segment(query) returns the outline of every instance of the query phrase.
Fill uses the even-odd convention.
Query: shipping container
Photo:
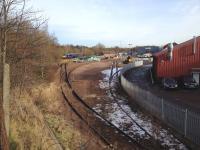
[[[165,77],[172,77],[177,78],[183,76],[188,75],[192,73],[192,69],[196,68],[200,68],[200,37],[195,37],[197,38],[194,38],[185,42],[174,46],[171,51],[170,51],[168,47],[157,53],[153,55],[153,73],[155,78],[158,79]]]

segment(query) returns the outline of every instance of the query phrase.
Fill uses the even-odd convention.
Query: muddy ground
[[[103,70],[110,68],[112,61],[105,61],[101,62],[98,62],[86,64],[70,64],[72,65],[67,67],[74,71],[70,74],[70,79],[72,82],[72,86],[75,91],[92,107],[93,107],[97,104],[103,101],[103,99],[106,95],[106,94],[105,90],[100,89],[99,84],[99,80],[102,80],[103,76],[104,75],[100,72]],[[130,150],[134,149],[138,149],[138,147],[128,139],[122,135],[120,134],[114,129],[101,120],[95,117],[95,118],[90,115],[91,113],[86,111],[85,107],[84,107],[79,103],[74,100],[74,104],[82,114],[82,115],[86,117],[93,126],[98,129],[98,131],[104,135],[114,146],[117,149]],[[80,66],[77,68],[75,67]]]
[[[93,149],[97,150],[108,149],[106,145],[88,128],[88,126],[83,123],[71,109],[66,102],[61,93],[60,87],[63,83],[65,85],[60,79],[60,70],[59,66],[55,66],[55,67],[49,70],[49,80],[50,78],[52,84],[55,84],[55,91],[59,90],[58,97],[59,98],[56,102],[56,106],[55,103],[52,103],[50,107],[52,107],[51,112],[48,112],[46,113],[58,115],[64,118],[65,122],[65,125],[61,126],[62,125],[58,125],[58,127],[55,127],[55,130],[62,133],[62,129],[64,131],[65,126],[71,126],[81,134],[79,135],[81,139],[73,139],[77,137],[75,135],[71,137],[71,144],[75,144],[76,142],[76,145],[71,146],[73,150],[74,149],[84,149],[93,150]],[[68,96],[69,99],[73,100],[73,97],[68,90],[66,86],[66,90],[65,91]],[[84,63],[82,64],[71,64],[70,67],[72,67],[71,69],[78,66],[85,65]]]
[[[115,102],[111,96],[108,91],[107,79],[109,75],[108,70],[105,70],[110,68],[112,61],[105,61],[101,62],[98,62],[86,64],[72,64],[68,65],[68,71],[73,70],[70,74],[70,81],[72,81],[72,87],[88,104],[105,117],[107,117],[113,123],[132,137],[140,140],[140,144],[145,145],[151,149],[187,149],[185,145],[183,144],[170,133],[167,128],[160,125],[159,121],[155,120],[149,116],[143,113],[139,112],[137,107],[134,103],[130,103],[131,99],[128,97],[126,95],[120,87],[114,91],[119,101],[128,112],[147,130],[152,134],[155,139],[157,139],[158,144],[153,145],[151,139],[146,137],[145,133],[132,123],[128,117],[117,107]],[[133,149],[138,147],[116,131],[97,118],[92,117],[89,112],[86,111],[84,107],[71,96],[71,100],[81,113],[86,117],[87,117],[91,124],[93,125],[107,137],[111,143],[116,146],[117,149]]]

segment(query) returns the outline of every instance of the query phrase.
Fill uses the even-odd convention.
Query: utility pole
[[[129,46],[130,49],[132,45],[131,43],[128,44]]]

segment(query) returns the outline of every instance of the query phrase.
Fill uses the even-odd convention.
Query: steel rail
[[[78,100],[87,108],[92,112],[99,117],[104,121],[114,128],[119,132],[126,137],[135,144],[139,147],[147,150],[148,148],[145,147],[131,137],[122,130],[120,129],[115,125],[108,120],[103,117],[96,111],[92,108],[83,100],[82,99],[73,89],[72,92],[72,93],[77,99]]]
[[[76,99],[80,102],[88,109],[97,116],[99,117],[106,122],[111,126],[113,127],[124,136],[126,137],[135,144],[139,147],[145,150],[146,150],[150,149],[146,147],[145,146],[140,144],[137,140],[134,139],[123,131],[123,130],[120,129],[115,125],[108,120],[103,117],[101,116],[103,115],[101,115],[87,104],[73,89],[71,85],[69,80],[69,76],[67,75],[66,75],[66,79],[65,80],[68,85],[69,89],[70,88],[73,95]],[[72,70],[78,69],[76,68]],[[73,71],[68,72],[70,73]],[[67,72],[65,72],[66,74],[67,74]]]
[[[68,99],[64,93],[62,86],[61,85],[61,90],[63,97],[65,100],[65,101],[71,109],[84,123],[98,136],[99,136],[100,139],[107,145],[111,148],[113,148],[112,144],[101,134],[93,127],[87,122],[89,121],[86,121],[86,120],[78,111],[72,104],[73,103],[70,103]]]
[[[63,90],[62,85],[61,88],[60,86],[63,97],[65,101],[73,112],[80,118],[78,119],[81,119],[89,128],[90,129],[98,136],[99,136],[99,137],[105,144],[109,146],[109,148],[114,149],[111,143],[102,135],[93,127],[89,124],[87,120],[85,119],[84,118],[78,111],[78,110],[74,108],[74,106],[70,102],[66,96]],[[71,89],[71,85],[68,79],[66,73],[67,75],[66,68],[66,63],[65,66],[65,70],[63,75],[62,73],[62,65],[61,68],[60,72],[61,70],[60,77],[62,81],[63,76],[64,74],[65,76],[65,80],[67,83],[69,88]]]
[[[109,82],[109,91],[111,95],[113,98],[113,99],[121,110],[127,115],[125,116],[128,116],[131,120],[133,122],[144,132],[145,132],[145,134],[151,138],[154,143],[154,144],[158,144],[158,141],[155,140],[152,135],[145,130],[138,122],[133,119],[135,118],[132,118],[128,112],[127,113],[125,109],[124,111],[124,108],[120,105],[122,104],[119,104],[118,100],[117,102],[118,99],[114,94],[112,90],[111,82],[113,81],[115,75],[116,77],[117,73],[121,70],[119,70],[113,74],[112,77],[108,78],[111,79],[107,82]]]

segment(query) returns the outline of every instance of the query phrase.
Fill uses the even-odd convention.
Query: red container
[[[172,53],[172,57],[171,61],[168,57],[168,52],[170,52],[166,49],[163,50],[153,55],[153,71],[156,78],[171,77],[180,77],[185,75],[189,75],[191,72],[192,68],[200,68],[200,37],[197,37],[196,40],[192,39],[183,43],[176,45],[173,49]],[[196,45],[195,51],[194,53],[194,48]]]

